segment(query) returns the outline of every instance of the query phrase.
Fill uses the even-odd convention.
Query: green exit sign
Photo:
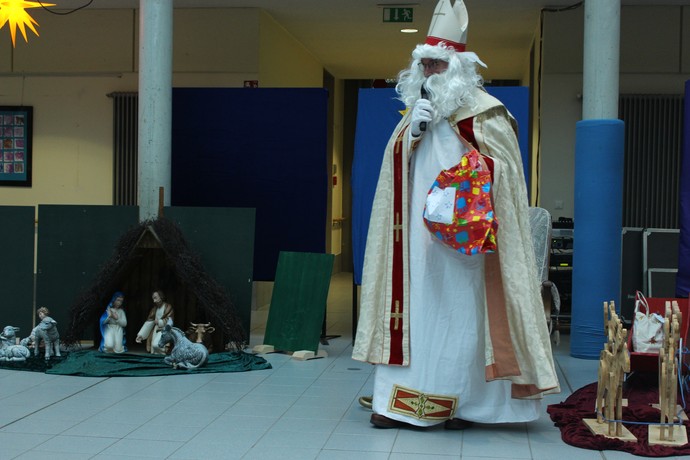
[[[409,23],[413,22],[413,8],[383,8],[383,22],[402,23]]]

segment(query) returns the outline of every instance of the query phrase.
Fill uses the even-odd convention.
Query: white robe
[[[485,292],[483,255],[466,256],[453,251],[432,236],[424,225],[422,216],[429,188],[441,170],[450,168],[458,163],[462,152],[466,151],[447,121],[443,121],[426,132],[411,157],[409,180],[409,250],[410,284],[409,321],[413,326],[410,332],[410,366],[376,365],[373,411],[390,418],[421,426],[427,426],[439,423],[442,419],[428,419],[422,415],[412,416],[391,410],[390,401],[396,385],[424,395],[436,395],[451,399],[457,398],[455,413],[450,415],[470,421],[489,423],[530,421],[539,417],[540,404],[538,400],[511,399],[511,382],[506,380],[485,381],[484,335]]]
[[[173,325],[172,315],[166,317],[166,309],[170,312],[172,308],[167,303],[163,303],[158,307],[154,307],[149,314],[149,319],[142,326],[137,336],[147,339],[147,351],[153,354],[165,354],[166,352],[165,348],[158,348],[163,328],[167,325]]]
[[[126,315],[124,309],[111,307],[112,311],[116,312],[118,316],[117,321],[113,317],[106,314],[101,327],[103,338],[103,347],[102,351],[109,352],[122,353],[126,351],[124,344],[124,329],[127,325]]]
[[[454,416],[482,422],[524,421],[535,418],[538,406],[529,401],[560,390],[553,361],[534,258],[524,176],[512,118],[498,100],[478,88],[475,93],[477,105],[461,108],[442,125],[431,125],[420,141],[409,142],[409,112],[399,123],[386,148],[373,205],[363,271],[360,314],[353,352],[354,359],[377,364],[374,403],[374,411],[418,425],[435,423]],[[460,122],[469,119],[480,153],[494,160],[494,183],[492,194],[498,223],[498,253],[462,260],[428,236],[426,242],[419,239],[427,230],[422,225],[423,199],[439,171],[456,164],[461,151],[460,142],[451,130]],[[456,152],[452,159],[439,152]],[[419,414],[411,410],[407,403],[419,409]],[[424,155],[433,146],[433,155]],[[396,392],[397,398],[392,398],[391,389]]]

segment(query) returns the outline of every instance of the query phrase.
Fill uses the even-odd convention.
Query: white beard
[[[449,72],[444,72],[440,74],[435,74],[428,77],[425,83],[425,87],[429,93],[429,100],[436,111],[435,116],[435,121],[447,118],[454,113],[461,107],[474,105],[475,101],[472,92],[476,85],[469,81],[450,74]],[[447,89],[452,87],[452,91]],[[454,84],[450,84],[452,80]]]
[[[435,110],[434,123],[448,117],[461,107],[472,106],[476,103],[473,93],[475,88],[481,86],[481,76],[477,73],[475,63],[454,53],[449,59],[449,66],[447,70],[439,74],[434,74],[426,78],[418,65],[418,61],[414,60],[408,69],[401,72],[399,76],[399,82],[396,87],[401,99],[408,107],[412,107],[417,100],[421,98],[421,88],[423,83],[428,93],[426,97]]]

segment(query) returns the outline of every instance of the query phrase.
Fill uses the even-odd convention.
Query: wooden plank
[[[593,434],[597,435],[601,435],[613,439],[618,439],[627,442],[637,442],[637,438],[626,428],[623,425],[621,436],[612,436],[608,434],[608,423],[600,423],[595,419],[583,419],[583,421]]]
[[[648,443],[651,445],[680,446],[688,444],[687,432],[685,426],[676,426],[673,435],[673,439],[662,439],[660,434],[662,426],[658,425],[650,425],[648,428]]]

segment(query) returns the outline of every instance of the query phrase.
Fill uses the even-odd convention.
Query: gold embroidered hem
[[[453,418],[458,404],[458,398],[453,396],[437,395],[426,394],[415,390],[403,387],[394,384],[389,402],[388,410],[391,412],[413,417],[421,420],[440,421]]]

